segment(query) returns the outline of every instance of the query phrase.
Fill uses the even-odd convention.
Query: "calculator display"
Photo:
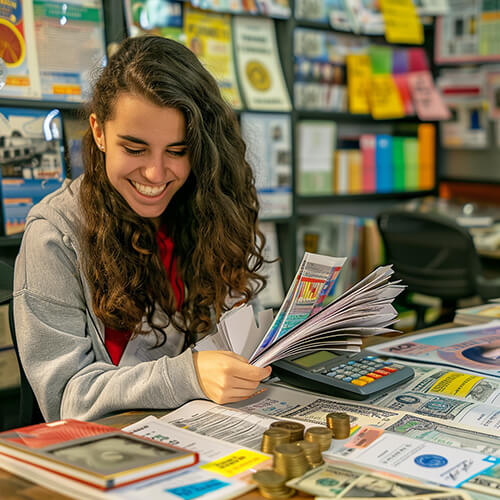
[[[330,352],[326,351],[319,351],[314,353],[298,358],[292,360],[292,362],[297,364],[305,368],[309,368],[323,362],[328,361],[336,357],[336,355]]]

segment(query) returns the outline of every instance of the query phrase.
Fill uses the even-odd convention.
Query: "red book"
[[[20,428],[0,433],[0,464],[3,456],[48,472],[104,490],[122,486],[154,477],[196,464],[199,454],[144,437],[135,435],[107,426],[69,419]]]

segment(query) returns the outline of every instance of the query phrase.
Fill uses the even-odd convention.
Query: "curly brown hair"
[[[258,272],[264,261],[263,253],[264,237],[257,224],[259,206],[251,168],[245,159],[245,146],[235,114],[221,96],[217,83],[188,48],[172,40],[155,36],[144,36],[125,40],[99,75],[87,112],[95,113],[101,125],[112,118],[117,97],[125,93],[141,96],[158,105],[174,108],[183,113],[186,125],[186,142],[190,160],[191,172],[186,182],[174,196],[161,218],[173,240],[180,276],[188,292],[177,316],[176,299],[160,257],[156,238],[157,230],[152,221],[136,214],[109,181],[105,169],[105,154],[96,147],[90,126],[85,135],[83,145],[83,159],[85,170],[81,185],[80,198],[84,217],[82,238],[86,257],[84,270],[91,287],[94,311],[106,326],[139,334],[141,321],[144,316],[162,344],[166,338],[163,329],[171,322],[176,328],[186,333],[185,346],[191,345],[198,335],[210,331],[216,318],[229,309],[228,297],[238,297],[247,302],[266,285],[266,279]],[[168,317],[166,324],[154,324],[153,316],[158,306]]]

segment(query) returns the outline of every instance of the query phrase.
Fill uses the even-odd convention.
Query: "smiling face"
[[[185,122],[183,114],[177,109],[159,106],[140,96],[129,94],[121,94],[114,104],[115,111],[111,120],[106,121],[103,128],[93,113],[90,117],[90,123],[97,146],[105,153],[106,172],[110,182],[138,215],[158,221],[160,216],[165,210],[172,198],[188,178],[190,171],[189,157],[185,140]]]

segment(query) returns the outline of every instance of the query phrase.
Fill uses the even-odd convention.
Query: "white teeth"
[[[131,181],[134,186],[137,190],[139,192],[144,195],[153,197],[158,195],[162,192],[163,192],[167,185],[168,184],[161,184],[163,185],[153,187],[140,184],[134,181]]]

